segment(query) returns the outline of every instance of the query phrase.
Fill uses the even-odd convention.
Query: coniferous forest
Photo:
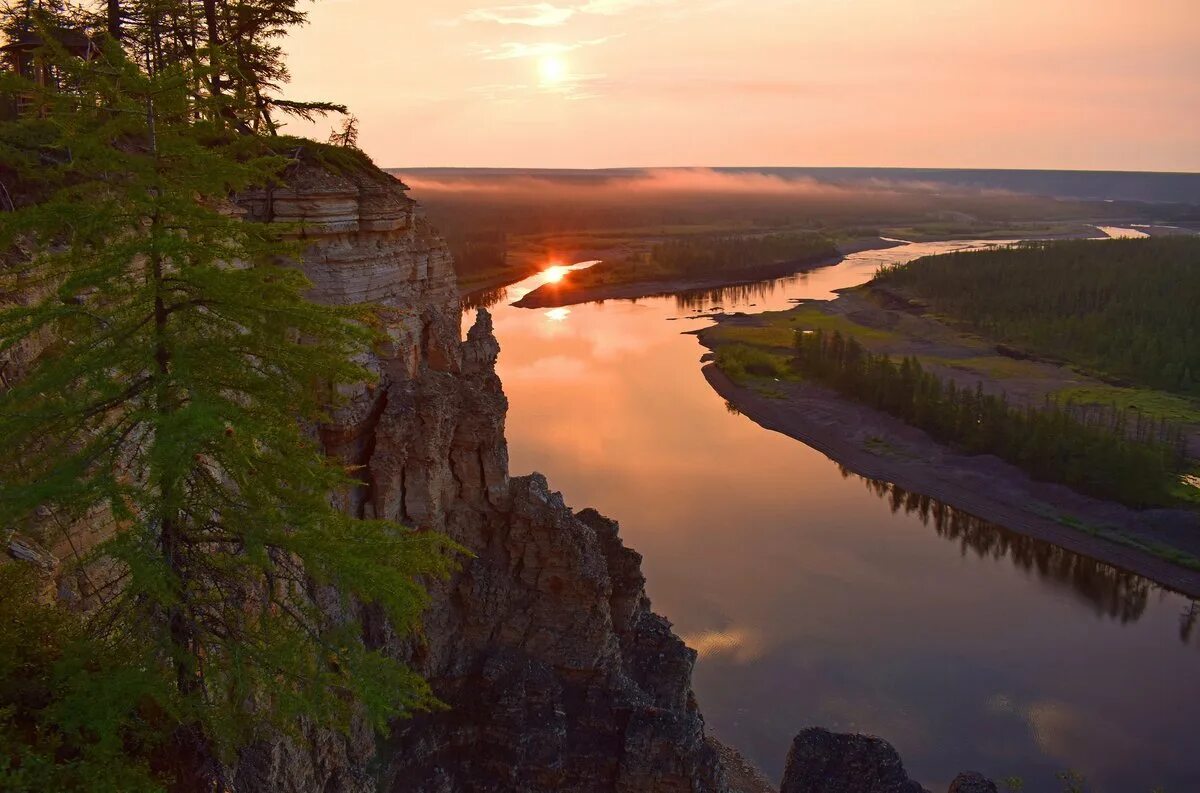
[[[1139,412],[1110,409],[1082,410],[1050,401],[1040,408],[1010,406],[1005,397],[983,393],[981,389],[962,388],[924,369],[916,358],[908,357],[897,363],[888,356],[872,353],[851,337],[819,330],[797,334],[794,363],[800,372],[844,394],[897,417],[926,431],[937,440],[956,445],[969,452],[993,454],[1028,471],[1034,478],[1065,484],[1083,493],[1140,507],[1167,503],[1169,488],[1183,463],[1183,438],[1177,427],[1143,418]]]
[[[988,337],[1147,386],[1184,393],[1200,394],[1200,238],[1186,235],[1136,239],[1033,242],[993,250],[955,253],[923,258],[905,265],[881,269],[874,283],[898,289],[926,303],[932,311],[963,323]]]
[[[813,233],[782,233],[757,236],[726,236],[673,239],[654,245],[650,254],[652,261],[668,271],[686,275],[695,275],[726,271],[732,268],[748,268],[784,262],[801,262],[834,256],[837,252],[835,242],[825,235]]]
[[[793,266],[835,257],[837,253],[836,242],[828,236],[820,233],[803,232],[760,235],[698,235],[665,240],[652,246],[649,251],[574,273],[571,280],[572,286],[583,287],[666,278],[699,278],[716,275],[726,277],[732,272],[785,264]]]

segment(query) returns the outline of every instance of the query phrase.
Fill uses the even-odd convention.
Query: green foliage
[[[923,258],[904,265],[882,268],[875,282],[899,287],[920,297],[936,312],[953,318],[990,337],[1155,388],[1200,395],[1200,238],[1181,236],[1110,240],[1079,240],[1031,243],[993,250],[955,253]]]
[[[1143,420],[1142,414],[1114,409],[1087,409],[1048,401],[1040,410],[1011,407],[1003,397],[963,388],[924,370],[916,357],[907,357],[898,364],[888,356],[870,353],[855,338],[818,331],[796,335],[796,369],[842,392],[925,430],[937,439],[957,444],[971,453],[992,453],[1028,471],[1035,478],[1063,483],[1089,495],[1114,499],[1136,507],[1170,503],[1184,463],[1182,432],[1168,423]]]
[[[772,353],[764,349],[737,344],[721,346],[716,353],[716,365],[731,378],[736,381],[742,381],[752,378],[766,378],[779,379],[792,377],[790,362],[786,356]]]
[[[837,255],[836,246],[830,238],[822,234],[804,233],[787,233],[756,236],[724,236],[672,239],[653,246],[650,259],[667,271],[690,276],[725,272],[779,263],[807,263]]]
[[[654,245],[649,254],[601,264],[572,274],[571,284],[582,287],[670,278],[698,278],[706,276],[727,276],[773,265],[800,266],[836,256],[837,248],[833,240],[823,234],[807,233],[781,233],[761,235],[698,235],[674,238]]]
[[[1120,409],[1137,411],[1150,418],[1167,420],[1172,422],[1200,424],[1200,400],[1185,396],[1143,388],[1130,388],[1098,384],[1061,389],[1055,396],[1061,401],[1083,404],[1112,405]]]
[[[245,188],[272,184],[286,162],[255,136],[237,133],[203,110],[194,62],[140,68],[111,40],[96,58],[85,61],[47,47],[61,81],[45,88],[8,74],[6,82],[40,110],[0,126],[0,168],[36,188],[42,199],[5,214],[0,231],[0,293],[18,298],[0,307],[0,354],[43,340],[52,341],[24,377],[0,396],[0,432],[7,442],[0,468],[0,526],[31,527],[47,510],[59,527],[86,524],[108,538],[70,562],[89,582],[87,594],[94,607],[56,643],[74,649],[77,630],[98,648],[96,656],[56,650],[18,663],[53,662],[53,696],[27,714],[4,711],[5,770],[15,785],[86,761],[96,789],[134,789],[151,778],[134,761],[150,750],[130,737],[130,725],[148,711],[169,743],[166,773],[214,779],[239,746],[278,731],[299,731],[303,719],[346,730],[361,715],[375,726],[434,703],[426,683],[403,665],[363,645],[356,617],[361,604],[376,604],[400,633],[414,631],[427,598],[421,580],[450,571],[452,546],[443,536],[345,514],[337,505],[359,484],[345,467],[321,454],[314,432],[339,386],[370,378],[353,360],[373,343],[371,310],[318,306],[303,297],[311,285],[287,260],[297,250],[280,240],[281,227],[242,222],[230,197]],[[107,768],[94,758],[115,757],[125,748],[135,760]],[[53,745],[27,724],[53,724]]]
[[[163,739],[154,734],[155,720],[138,707],[151,698],[167,699],[161,680],[138,663],[145,649],[134,636],[128,641],[111,643],[91,637],[81,616],[43,601],[38,571],[31,567],[9,563],[0,565],[0,747],[0,788],[15,793],[82,789],[118,793],[161,790],[143,756]],[[129,752],[131,746],[144,751]]]

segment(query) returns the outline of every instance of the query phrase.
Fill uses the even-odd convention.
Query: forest
[[[1200,236],[1170,236],[1138,239],[1031,242],[993,250],[956,253],[923,258],[904,265],[881,268],[872,284],[893,289],[924,304],[934,313],[948,317],[988,337],[1037,354],[1067,361],[1105,375],[1152,388],[1200,395]]]
[[[837,248],[834,239],[824,234],[808,232],[757,235],[694,235],[668,239],[655,243],[649,250],[578,272],[572,276],[572,286],[584,288],[598,285],[675,278],[696,278],[767,267],[779,264],[794,266],[837,256]]]
[[[836,245],[830,237],[816,233],[787,233],[756,236],[726,236],[672,239],[654,245],[650,252],[650,261],[663,270],[689,276],[714,273],[786,262],[808,262],[837,255]]]
[[[1147,421],[1139,412],[1107,408],[1085,409],[1048,400],[1041,408],[1011,406],[1004,395],[985,394],[980,387],[964,389],[924,369],[915,357],[906,357],[898,363],[886,355],[871,353],[852,337],[818,330],[796,334],[794,366],[801,374],[922,429],[939,441],[951,443],[971,453],[993,454],[1024,469],[1036,479],[1061,483],[1087,494],[1141,507],[1170,503],[1170,488],[1177,479],[1185,462],[1181,429],[1164,422]]]

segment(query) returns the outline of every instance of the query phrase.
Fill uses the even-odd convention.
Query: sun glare
[[[567,66],[563,59],[556,56],[545,56],[539,60],[538,69],[542,84],[551,85],[562,82],[566,77],[567,71]]]
[[[567,319],[567,318],[571,312],[569,308],[560,307],[548,310],[544,315],[550,320],[556,322],[561,322]]]
[[[543,272],[543,275],[547,283],[556,283],[562,281],[568,271],[567,268],[560,265],[553,265]]]

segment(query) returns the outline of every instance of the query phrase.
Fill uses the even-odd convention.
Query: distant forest
[[[935,313],[951,317],[992,338],[1146,386],[1195,395],[1200,393],[1200,237],[1169,236],[1139,239],[1032,242],[995,250],[944,254],[881,269],[873,283],[921,300]]]
[[[1179,428],[1144,418],[1140,412],[1111,409],[1082,410],[1048,400],[1042,408],[1010,406],[1004,397],[962,388],[923,369],[917,358],[907,357],[898,363],[886,355],[871,353],[852,337],[817,330],[796,335],[795,366],[799,373],[922,429],[940,441],[952,443],[972,453],[991,453],[1019,466],[1038,479],[1063,483],[1083,493],[1140,507],[1171,503],[1171,490],[1184,465],[1183,438]]]
[[[796,232],[754,235],[696,235],[669,239],[653,245],[649,251],[580,271],[572,276],[572,285],[584,287],[672,278],[693,278],[785,264],[794,265],[814,262],[839,255],[835,241],[825,234],[810,232]]]
[[[651,262],[662,270],[683,275],[699,275],[783,263],[814,261],[838,255],[836,244],[829,236],[817,233],[783,233],[752,236],[719,236],[693,237],[673,239],[654,245],[650,253]]]

